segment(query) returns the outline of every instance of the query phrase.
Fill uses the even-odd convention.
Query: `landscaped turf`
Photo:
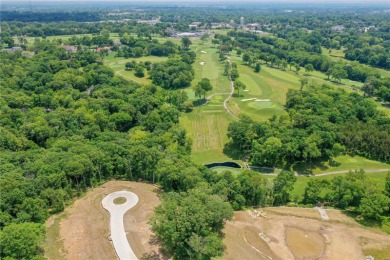
[[[186,129],[189,137],[193,140],[192,151],[192,158],[196,163],[203,164],[213,162],[229,161],[232,160],[223,154],[223,148],[228,139],[226,135],[229,123],[233,120],[225,111],[223,105],[223,100],[227,95],[222,96],[215,96],[210,100],[208,104],[200,107],[197,107],[190,113],[183,114],[180,120],[181,125]]]
[[[220,162],[229,161],[233,160],[223,153],[224,146],[228,139],[226,134],[229,123],[234,119],[224,110],[223,102],[229,94],[217,94],[218,93],[230,93],[230,84],[228,78],[223,75],[224,65],[219,59],[217,49],[209,46],[205,46],[200,40],[196,40],[191,47],[198,54],[194,64],[195,78],[192,85],[196,85],[202,78],[209,78],[214,89],[205,96],[215,94],[209,101],[208,104],[194,108],[193,112],[183,114],[180,120],[181,124],[187,131],[189,137],[193,139],[192,154],[193,161],[199,164],[204,164],[214,162]],[[186,90],[190,99],[195,100],[196,98],[191,87]],[[199,64],[204,61],[203,65]]]
[[[321,163],[313,162],[312,163],[308,162],[307,163],[293,166],[293,170],[299,172],[299,173],[316,174],[337,171],[349,170],[368,169],[372,170],[390,168],[390,164],[383,163],[376,161],[371,160],[358,156],[341,155],[333,159],[334,162],[330,166],[329,162],[325,162]]]
[[[141,78],[136,77],[134,74],[134,70],[130,71],[126,71],[125,68],[125,64],[128,62],[135,60],[136,62],[140,62],[149,61],[153,63],[155,63],[162,62],[167,60],[167,57],[148,56],[144,56],[139,58],[131,58],[115,57],[116,53],[117,52],[111,52],[108,54],[109,55],[104,57],[104,64],[114,70],[115,73],[118,74],[126,79],[131,80],[137,82],[141,84],[151,84],[151,80],[148,78],[148,74],[146,70],[145,71],[145,77]]]
[[[285,113],[283,106],[284,106],[288,89],[292,88],[299,89],[299,82],[296,76],[288,72],[268,67],[264,65],[260,73],[255,73],[252,68],[241,63],[241,58],[236,56],[231,56],[231,61],[238,63],[238,70],[240,75],[239,80],[243,82],[246,86],[246,91],[240,90],[240,96],[236,95],[229,100],[229,108],[235,114],[245,114],[257,120],[266,120],[275,114],[281,115]],[[245,101],[245,99],[249,99],[252,98],[264,100],[268,99],[271,101],[257,101],[253,100]]]

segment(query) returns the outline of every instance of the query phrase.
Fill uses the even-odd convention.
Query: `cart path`
[[[102,205],[110,214],[110,222],[111,238],[116,252],[120,260],[134,260],[138,259],[133,251],[130,246],[127,239],[126,234],[124,227],[124,215],[127,211],[135,206],[138,202],[138,197],[135,193],[127,191],[118,191],[107,195],[102,201]],[[122,204],[114,204],[113,200],[120,197],[126,198],[126,202]]]
[[[229,77],[231,87],[231,91],[229,95],[224,101],[224,107],[228,114],[229,114],[234,118],[239,120],[239,118],[230,111],[227,105],[228,100],[231,98],[234,92],[234,83],[230,76]],[[227,58],[230,68],[231,70],[232,68],[231,61],[228,59]]]
[[[342,170],[338,171],[334,171],[316,174],[310,175],[305,174],[301,174],[298,172],[294,172],[294,175],[297,176],[317,177],[346,173],[347,173],[351,170]],[[281,169],[280,169],[269,167],[255,166],[249,165],[243,160],[245,167],[249,169],[258,169],[277,170],[283,170]],[[370,173],[385,172],[390,171],[390,168],[383,168],[381,169],[363,169],[365,173]],[[269,173],[261,173],[263,174],[271,176],[276,176],[279,174]]]

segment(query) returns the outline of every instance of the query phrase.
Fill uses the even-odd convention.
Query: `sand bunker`
[[[201,64],[202,66],[206,63],[204,62],[200,62],[200,66]]]
[[[246,92],[250,92],[249,91],[248,89],[246,89],[242,91]]]
[[[208,52],[204,51],[202,51],[200,52],[206,54]]]
[[[286,233],[286,242],[289,248],[293,254],[297,259],[316,259],[322,255],[326,247],[325,238],[317,232],[309,231],[294,227],[287,227],[285,231]]]
[[[245,102],[248,101],[255,100],[258,98],[249,98],[247,99],[242,99],[241,101]]]
[[[248,101],[263,102],[268,102],[272,100],[268,99],[263,99],[253,98],[249,98],[247,99],[243,99],[240,101],[244,102]]]

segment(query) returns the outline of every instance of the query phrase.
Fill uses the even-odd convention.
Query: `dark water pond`
[[[238,164],[234,162],[216,162],[214,163],[206,164],[204,165],[208,168],[218,167],[222,166],[236,168],[240,168],[242,167]]]

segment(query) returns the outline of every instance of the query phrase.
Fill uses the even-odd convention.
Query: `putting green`
[[[248,102],[248,106],[255,108],[267,108],[276,107],[276,105],[274,105],[272,101],[251,101],[253,102]]]

